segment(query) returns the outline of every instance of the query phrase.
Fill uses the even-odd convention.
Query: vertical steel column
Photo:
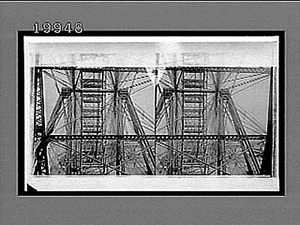
[[[114,119],[115,122],[114,127],[114,131],[116,135],[119,135],[119,113],[121,112],[118,112],[118,90],[119,72],[117,71],[115,71],[114,76],[112,76],[113,83],[114,89],[113,109]],[[116,148],[116,167],[119,168],[121,161],[120,156],[121,158],[120,149],[120,141],[118,137],[115,144]],[[118,169],[116,172],[116,175],[120,175],[120,173]]]
[[[196,109],[198,106],[198,112],[200,116],[199,117],[197,123],[198,121],[198,125],[199,127],[195,130],[197,130],[197,134],[199,134],[202,129],[202,121],[201,123],[203,116],[201,110],[202,103],[196,102],[198,103],[194,103],[194,108],[196,104]],[[201,72],[195,72],[194,77],[194,78],[197,82],[197,78],[199,79],[199,90],[201,89],[202,79]],[[195,157],[198,158],[199,156],[199,151],[201,146],[202,140],[197,140],[196,150],[195,153]],[[198,94],[202,97],[203,94]],[[199,77],[197,77],[197,73],[198,75],[199,73]],[[197,86],[196,88],[198,88]]]
[[[158,120],[156,112],[157,112],[157,97],[158,91],[157,93],[158,85],[158,67],[160,63],[160,53],[156,53],[156,65],[155,74],[154,91],[154,137],[155,135],[154,144],[154,149],[155,165],[154,172],[153,170],[154,175],[158,174],[158,169],[159,163],[158,165],[157,150],[157,141],[156,137],[157,133],[157,124]]]
[[[101,118],[102,116],[101,131],[102,131],[101,134],[104,135],[105,135],[106,131],[105,123],[106,121],[106,116],[105,118],[106,112],[105,106],[106,102],[106,94],[104,93],[102,93],[101,98],[101,105],[102,103],[101,110]],[[107,173],[106,172],[106,159],[105,155],[106,153],[105,144],[105,140],[102,140],[101,145],[102,143],[102,155],[103,161],[102,159],[103,167],[103,174]],[[102,84],[102,88],[103,90],[106,89],[106,82],[107,76],[106,78],[106,74],[102,69],[101,74]]]
[[[215,110],[217,121],[217,135],[219,136],[224,135],[224,117],[223,102],[221,94],[221,74],[222,73],[218,72],[216,74],[216,85],[215,83],[216,95],[215,104],[216,112]],[[217,144],[217,167],[220,168],[221,168],[223,163],[224,145],[224,140],[218,139]],[[221,175],[221,171],[219,170],[217,170],[217,175]]]
[[[181,137],[181,153],[182,153],[180,157],[180,168],[179,173],[182,174],[183,172],[183,167],[184,155],[183,153],[185,149],[184,142],[184,129],[185,121],[184,123],[185,118],[184,113],[185,113],[184,109],[185,109],[184,105],[185,103],[184,80],[185,77],[183,76],[185,75],[184,71],[181,71],[181,80],[180,78],[181,84],[181,88],[182,92],[181,96],[182,100],[181,109]]]
[[[100,110],[101,110],[100,106],[101,102],[99,102],[98,97],[94,96],[94,98],[93,98],[96,104],[96,114],[97,118],[96,123],[96,134],[99,135],[99,129],[102,118],[101,119],[99,118],[101,113]],[[103,89],[102,81],[99,72],[95,73],[94,71],[93,76],[94,76],[93,79],[96,80],[100,81],[100,86],[98,83],[98,88],[101,89]],[[96,139],[95,144],[94,158],[96,159],[97,158],[98,150],[99,141],[100,140]],[[100,132],[101,134],[101,129]],[[95,129],[94,127],[93,129]]]
[[[123,145],[123,140],[120,140],[120,135],[123,135],[123,127],[122,123],[123,121],[122,116],[123,118],[122,111],[122,105],[121,99],[119,95],[119,85],[121,78],[120,70],[116,69],[114,75],[114,84],[113,82],[114,88],[114,105],[113,110],[115,122],[115,133],[118,137],[116,141],[116,166],[118,169],[116,172],[117,175],[120,175],[120,167],[122,163],[123,160],[122,155],[123,148],[122,143]]]
[[[72,126],[72,134],[75,135],[76,133],[77,110],[76,109],[76,98],[77,98],[75,90],[76,88],[75,69],[73,68],[72,67],[71,72],[72,85],[73,95],[73,107],[72,114],[73,112],[72,119],[73,119]],[[71,174],[77,174],[77,157],[78,157],[76,153],[73,155],[72,153],[72,159]],[[77,150],[77,140],[72,142],[72,149]]]
[[[175,98],[174,103],[175,104],[174,117],[175,121],[174,132],[175,135],[178,135],[179,128],[179,124],[180,120],[178,118],[179,114],[180,116],[179,109],[179,103],[178,105],[179,94],[178,89],[179,91],[179,86],[177,72],[178,72],[177,69],[174,73],[175,94]],[[179,160],[178,152],[175,152],[174,159],[173,158],[174,165],[173,170],[173,174],[178,174]],[[180,140],[175,140],[175,149],[177,149],[178,150],[180,146],[179,145]]]
[[[272,175],[272,165],[273,141],[273,67],[271,67],[270,74],[270,82],[269,99],[268,114],[267,131],[267,135],[264,153],[263,152],[262,166],[261,164],[260,174],[265,175]]]
[[[70,95],[69,104],[67,106],[67,122],[66,131],[67,135],[72,135],[72,103],[73,99]],[[70,159],[72,158],[72,151],[68,151],[67,154],[66,176],[67,175],[71,175],[71,163]],[[70,150],[72,149],[72,140],[67,140],[66,143]]]
[[[201,108],[203,115],[202,117],[203,121],[203,125],[204,129],[203,133],[206,134],[207,134],[207,114],[208,113],[207,106],[207,93],[204,93],[203,96],[203,103],[201,104],[202,106],[202,110]],[[204,162],[207,163],[208,163],[208,158],[206,154],[207,154],[207,140],[203,140],[203,150]],[[203,89],[207,90],[207,72],[205,71],[204,70],[202,74],[203,82]],[[203,173],[204,174],[206,174],[207,170],[207,164],[204,164]]]
[[[173,70],[171,70],[173,74],[173,81],[174,91],[170,107],[171,119],[171,129],[172,135],[175,135],[177,130],[177,99],[178,95],[177,90],[177,70],[175,69]],[[170,165],[168,173],[168,175],[170,175],[174,174],[174,171],[176,167],[174,164],[175,164],[176,156],[176,154],[173,149],[177,149],[176,140],[171,140],[171,144],[170,155],[169,160],[170,158]]]
[[[34,75],[34,91],[35,89],[34,96],[34,146],[35,162],[34,175],[40,175],[44,174],[48,175],[49,171],[47,151],[47,146],[48,142],[45,139],[45,126],[44,103],[44,97],[42,69],[36,68],[35,67],[33,77]]]
[[[82,137],[83,133],[83,102],[84,104],[83,96],[83,92],[80,92],[81,105],[80,106],[80,131],[81,139],[80,143],[81,143],[80,147],[80,151],[79,168],[79,173],[80,175],[83,174],[82,161],[82,154],[83,150],[82,152],[84,146],[83,145],[83,141]],[[80,79],[80,89],[82,89],[83,85],[83,71],[80,71],[80,75],[79,73]]]

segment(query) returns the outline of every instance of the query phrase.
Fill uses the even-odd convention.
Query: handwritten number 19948
[[[36,22],[34,24],[34,33],[44,32],[45,33],[50,33],[51,31],[55,33],[59,33],[63,31],[66,32],[70,33],[74,31],[76,33],[82,33],[84,29],[83,26],[84,25],[80,22],[76,22],[72,27],[72,23],[71,22],[67,22],[63,27],[63,24],[59,22],[52,23],[48,22],[44,22],[40,27],[40,23]]]

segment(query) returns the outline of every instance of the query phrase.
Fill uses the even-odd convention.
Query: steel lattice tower
[[[235,67],[173,67],[148,69],[143,67],[108,67],[90,68],[68,67],[33,67],[32,72],[34,83],[34,148],[35,157],[34,174],[56,174],[79,175],[90,174],[97,175],[123,175],[136,174],[159,175],[218,175],[241,174],[263,174],[272,175],[272,157],[274,153],[272,120],[273,98],[273,68]],[[269,79],[269,97],[267,133],[262,133],[247,134],[244,118],[259,127],[258,123],[254,118],[240,110],[235,103],[233,90],[249,86],[266,79]],[[58,93],[56,103],[52,109],[46,127],[45,118],[45,77],[52,80]],[[153,111],[143,109],[136,101],[136,94],[143,91],[148,90],[144,97],[146,102],[152,92],[151,100],[147,104],[152,106]],[[155,76],[155,80],[149,79],[150,75]]]

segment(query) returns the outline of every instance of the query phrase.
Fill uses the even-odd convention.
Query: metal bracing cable
[[[235,82],[236,80],[240,80],[247,79],[253,77],[264,75],[269,75],[265,73],[259,73],[253,74],[251,73],[250,75],[246,76],[240,76],[240,77],[235,79],[235,78],[231,80],[228,80],[227,83],[231,82]],[[237,73],[237,75],[240,75],[244,73],[242,73]]]
[[[228,105],[229,113],[231,116],[233,120],[236,131],[238,134],[239,135],[246,135],[246,131],[244,129],[242,122],[240,118],[237,110],[234,104],[232,97],[229,95],[227,96],[228,100]],[[252,149],[249,139],[245,139],[247,140],[242,141],[242,146],[245,147],[249,147],[249,152],[248,150],[249,155],[245,155],[245,159],[247,163],[248,165],[249,163],[249,170],[251,170],[255,173],[258,173],[259,171],[259,166]],[[248,157],[250,157],[251,161],[248,160]],[[251,163],[252,165],[253,163],[253,169],[252,167]]]
[[[104,163],[92,157],[87,154],[81,153],[79,151],[72,148],[61,143],[56,141],[55,143],[54,141],[52,142],[55,146],[56,145],[76,154],[77,155],[81,155],[87,158],[91,159],[96,162],[107,167],[115,170],[123,174],[128,175],[129,175],[129,174],[123,171],[116,169],[115,168]]]
[[[230,93],[231,95],[234,89],[234,85],[235,86],[238,74],[239,73],[237,73],[234,80],[233,84],[231,85],[231,89]]]
[[[238,153],[232,153],[232,156],[235,155],[234,157],[229,159],[229,161],[224,161],[226,162],[222,163],[223,164],[212,171],[211,170],[210,174],[207,175],[209,175],[215,171],[216,171],[220,168],[221,168],[226,165],[233,161],[234,160],[235,160],[239,157],[246,153],[247,153],[250,148],[248,148]],[[217,161],[213,161],[212,164],[218,163],[217,162]],[[227,158],[222,158],[225,159]]]
[[[129,80],[130,81],[132,81],[131,85],[126,87],[127,88],[132,88],[143,84],[148,82],[152,82],[151,81],[148,76],[138,77],[136,77],[138,73],[136,73],[134,78]],[[134,84],[134,81],[136,81],[140,79],[144,79],[145,78],[149,78],[146,80],[144,80],[138,83]]]
[[[208,132],[215,133],[216,128],[215,125],[216,125],[215,122],[215,115],[214,111],[215,107],[214,106],[215,98],[213,95],[212,97],[207,104],[209,106],[207,112],[208,116],[209,114],[207,121]]]
[[[159,81],[160,83],[163,79],[165,85],[172,87],[173,87],[172,84],[168,78],[169,78],[168,73],[167,72],[163,72],[160,77]]]
[[[46,74],[46,75],[52,79],[53,79],[62,85],[66,87],[67,87],[71,88],[71,84],[67,83],[68,82],[64,80],[56,77],[53,77],[52,74],[45,70],[42,71]]]
[[[120,168],[122,166],[131,161],[136,157],[134,156],[131,157],[126,160],[125,160],[113,170],[109,171],[105,174],[103,175],[107,175],[112,172],[116,169]],[[141,148],[143,149],[138,152],[135,152],[134,155],[141,154],[142,152],[142,154],[146,152],[149,148],[151,151],[151,148],[155,145],[149,145],[149,147],[145,148]],[[146,171],[141,170],[143,172],[145,173],[143,174],[147,174]],[[141,164],[141,163],[137,161],[135,162],[138,163],[140,166]]]
[[[244,127],[251,131],[255,133],[261,134],[259,131],[250,126],[249,127],[245,121],[243,121]]]
[[[125,85],[126,82],[140,80],[141,79],[148,78],[149,80],[149,76],[147,75],[140,77],[136,77],[137,75],[141,75],[141,73],[137,72],[133,75],[135,75],[134,78],[127,79],[127,76],[126,79],[128,80],[122,80],[120,83],[122,88],[124,84]]]
[[[144,110],[136,104],[133,105],[136,107],[136,108],[140,116],[144,118],[151,124],[148,125],[153,126],[154,120],[153,120],[151,115],[149,114]]]
[[[263,125],[253,116],[240,106],[237,105],[237,109],[243,114],[245,114],[245,116],[250,117],[248,118],[254,121],[252,122],[255,122],[257,126],[263,129],[264,131]]]
[[[138,112],[150,122],[152,123],[155,121],[151,118],[153,117],[147,112],[139,106],[136,104],[134,104],[134,107],[136,107]]]
[[[130,70],[129,73],[128,71],[126,76],[125,74],[126,72],[125,71],[123,75],[125,75],[123,79],[123,80],[120,81],[121,86],[125,81],[126,83],[126,80],[131,73]]]
[[[171,162],[170,166],[173,165],[176,159],[176,157],[178,157],[179,156],[178,151],[174,158],[170,160],[172,161],[169,160],[168,162]],[[199,159],[198,158],[191,155],[191,154],[185,153],[189,155],[187,156],[193,159],[194,162],[196,160],[197,161],[201,160]],[[166,143],[165,145],[167,146],[167,149],[172,150],[172,149],[175,150],[175,148],[173,149],[170,145],[169,147]]]
[[[55,85],[58,93],[60,96],[60,90],[59,89],[57,80],[56,80],[54,75],[53,70],[51,70],[51,74],[52,74],[54,81],[55,79]]]
[[[176,71],[170,70],[172,71],[168,71],[168,74],[173,87],[174,87],[176,86],[176,82],[175,84],[174,79],[176,75]]]
[[[238,174],[240,174],[240,170],[243,174],[247,174],[247,172],[245,168],[247,167],[247,166],[246,162],[240,162],[242,161],[237,159],[239,158],[237,156],[232,163],[235,163],[234,171],[237,171]],[[243,159],[242,159],[243,161],[245,160]],[[234,172],[231,173],[234,174]]]
[[[136,77],[138,73],[135,73],[131,83],[131,86],[133,86],[135,81],[136,81]],[[128,89],[131,89],[127,92],[130,94],[131,94],[133,88],[132,87]]]
[[[179,117],[178,119],[171,121],[173,122],[167,123],[162,127],[161,127],[158,129],[156,130],[159,131],[166,128],[166,127],[174,124],[177,123],[177,122],[182,120],[182,117]]]
[[[249,123],[245,120],[242,120],[242,122],[244,126],[245,127],[250,130],[254,132],[259,134],[264,133],[266,133],[261,129],[263,128],[261,128],[257,126],[256,127],[252,125],[254,124]],[[234,125],[233,122],[232,118],[229,117],[228,109],[226,109],[227,114],[226,114],[232,125]],[[237,108],[239,107],[236,107],[239,112],[240,113],[242,112]]]
[[[253,83],[250,85],[246,87],[245,88],[233,93],[232,92],[232,96],[237,94],[243,91],[248,89],[253,86],[261,82],[266,80],[269,76],[269,75],[262,77],[258,79],[256,79],[252,82],[256,81],[257,82]],[[247,84],[250,83],[249,81]]]
[[[70,97],[68,98],[66,104],[64,101],[62,104],[63,107],[62,108],[63,113],[65,120],[67,117],[66,107],[69,107],[71,103],[71,99],[70,101],[71,98]],[[67,123],[61,127],[55,129],[53,132],[56,132],[61,129],[70,124],[68,123]]]
[[[123,105],[122,106],[125,113],[125,118],[126,116],[127,120],[132,122],[132,118],[131,120],[130,117],[127,111]],[[142,128],[145,128],[153,132],[154,132],[154,130],[150,128],[145,125],[141,125],[144,127]],[[145,149],[145,151],[152,147],[150,144],[149,147],[145,148],[142,146],[142,149]],[[142,151],[140,152],[145,152],[143,151]],[[133,124],[132,125],[133,127]]]
[[[264,78],[268,78],[270,76],[268,75],[264,75],[264,76],[256,78],[249,80],[246,81],[235,85],[231,88],[234,88],[239,87],[245,85],[259,80]]]
[[[152,132],[153,133],[154,133],[154,129],[155,128],[151,127],[152,126],[154,125],[152,123],[151,126],[148,125],[150,124],[146,124],[144,121],[141,121],[142,127]],[[125,108],[125,107],[122,106],[124,110],[125,114],[125,119],[126,117],[127,121],[133,122],[131,118],[129,117],[128,113]],[[132,128],[134,128],[132,124],[131,123]]]
[[[52,119],[51,117],[50,119],[47,126],[46,131],[46,135],[48,135],[53,132],[54,132],[54,127],[61,118],[63,114],[63,110],[61,110],[57,113],[57,117]],[[57,129],[56,130],[57,132]]]
[[[266,132],[259,127],[253,125],[253,123],[246,118],[242,120],[243,123],[245,127],[246,124],[248,128],[255,132],[259,134],[264,133],[262,134],[266,134]],[[245,114],[240,113],[243,115]]]
[[[158,102],[158,106],[160,107],[157,107],[158,111],[156,112],[155,113],[156,121],[157,125],[159,125],[164,115],[168,116],[167,115],[167,107],[168,109],[174,97],[173,96],[168,99],[169,100],[166,104],[165,101],[166,100],[162,93],[162,95],[161,94],[160,98]],[[164,108],[164,111],[161,113],[162,108]]]
[[[134,92],[131,93],[131,95],[138,93],[138,92],[143,90],[153,85],[152,83],[149,84],[139,89],[134,91]]]
[[[173,88],[172,84],[167,82],[170,82],[162,78],[158,81],[160,82],[164,85],[169,88]]]
[[[142,81],[133,85],[132,85],[128,87],[125,88],[132,88],[137,87],[141,85],[146,84],[153,81],[149,80],[151,79],[143,81]]]
[[[77,75],[77,78],[75,82],[75,87],[77,87],[77,85],[82,74],[82,71],[79,71]],[[74,73],[75,75],[75,70]],[[75,77],[76,79],[76,74]]]
[[[121,112],[124,112],[125,114],[125,119],[127,119],[127,121],[132,121],[129,116],[127,112],[125,107],[121,104],[121,108],[124,110],[122,111],[120,111],[121,109],[114,109]],[[112,106],[113,102],[112,100],[112,103],[109,105]]]
[[[240,160],[239,161],[237,156],[234,161],[236,163],[234,164],[238,166],[238,168],[235,166],[236,170],[238,170],[239,167],[239,170],[243,172],[243,174],[247,174],[247,169],[246,171],[247,164],[244,158],[243,158]],[[233,152],[233,148],[232,150],[231,148],[231,152]],[[231,153],[233,154],[235,153]]]
[[[265,129],[264,129],[262,124],[254,117],[250,114],[244,109],[240,106],[236,105],[237,108],[239,112],[240,113],[242,114],[251,122],[264,133],[266,133]]]
[[[209,164],[197,158],[192,156],[187,153],[182,152],[176,149],[171,147],[172,146],[168,146],[167,144],[161,142],[157,142],[157,144],[161,145],[162,147],[166,147],[170,150],[176,151],[179,154],[184,155],[197,161],[202,164],[206,165],[212,168],[216,169],[216,167]],[[220,169],[217,169],[220,171],[228,175],[229,175],[231,174],[227,172]]]
[[[156,122],[158,127],[159,123],[160,124],[164,116],[168,116],[168,109],[170,108],[171,102],[173,98],[172,96],[169,101],[167,103],[163,103],[163,105],[164,111],[161,113],[160,113],[158,118],[156,118],[157,120]]]
[[[213,83],[214,87],[216,86],[216,82],[214,74],[212,71],[209,71],[208,74],[209,76],[207,77],[210,77]]]
[[[233,73],[234,72],[229,72],[229,75],[222,81],[221,82],[220,87],[221,87],[227,82],[229,81],[227,81],[229,78]],[[236,73],[236,77],[238,74],[240,73]],[[225,73],[226,73],[226,72],[225,71]],[[225,75],[225,74],[224,73],[224,75]]]
[[[61,74],[65,76],[66,76],[70,83],[70,79],[71,81],[72,77],[66,73],[63,73],[58,70],[54,69],[51,69],[57,73]],[[65,70],[66,72],[70,70]]]
[[[113,128],[113,124],[114,126],[113,122],[115,121],[111,121],[115,118],[112,116],[107,116],[106,119],[107,117],[106,121],[107,120],[110,122],[107,122],[112,124],[112,126],[108,126],[108,130],[105,131],[107,132],[111,132]],[[114,101],[113,97],[112,95],[111,102],[108,106],[106,111],[109,112],[113,112],[114,108],[113,110],[113,103],[114,105],[113,99]]]
[[[132,101],[129,94],[126,96],[126,100],[127,108],[131,118],[132,118],[132,122],[134,126],[134,129],[138,136],[139,135],[144,135],[145,133],[141,124],[138,116]],[[147,167],[148,172],[152,174],[153,171],[152,170],[148,161],[146,154],[143,154],[144,160]],[[154,156],[152,151],[147,151],[148,155],[150,156],[150,160],[152,164],[152,165],[155,169],[155,156]],[[143,141],[140,141],[142,147],[147,146],[149,146],[149,144],[147,140]]]

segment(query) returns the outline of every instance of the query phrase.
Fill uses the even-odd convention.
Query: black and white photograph
[[[25,107],[24,158],[24,174],[25,184],[39,191],[206,191],[279,191],[279,170],[284,169],[279,166],[280,154],[285,150],[279,148],[279,84],[284,78],[284,74],[280,73],[279,52],[280,36],[278,32],[254,35],[251,31],[232,34],[217,35],[201,33],[185,32],[173,34],[169,32],[129,32],[103,33],[93,36],[24,36],[24,99]]]
[[[1,109],[0,118],[0,225],[56,224],[61,225],[141,225],[145,224],[166,225],[295,225],[299,224],[300,186],[299,172],[300,162],[299,114],[300,104],[300,44],[299,1],[74,1],[0,1],[0,44],[1,48],[0,73],[1,77],[0,86]]]

